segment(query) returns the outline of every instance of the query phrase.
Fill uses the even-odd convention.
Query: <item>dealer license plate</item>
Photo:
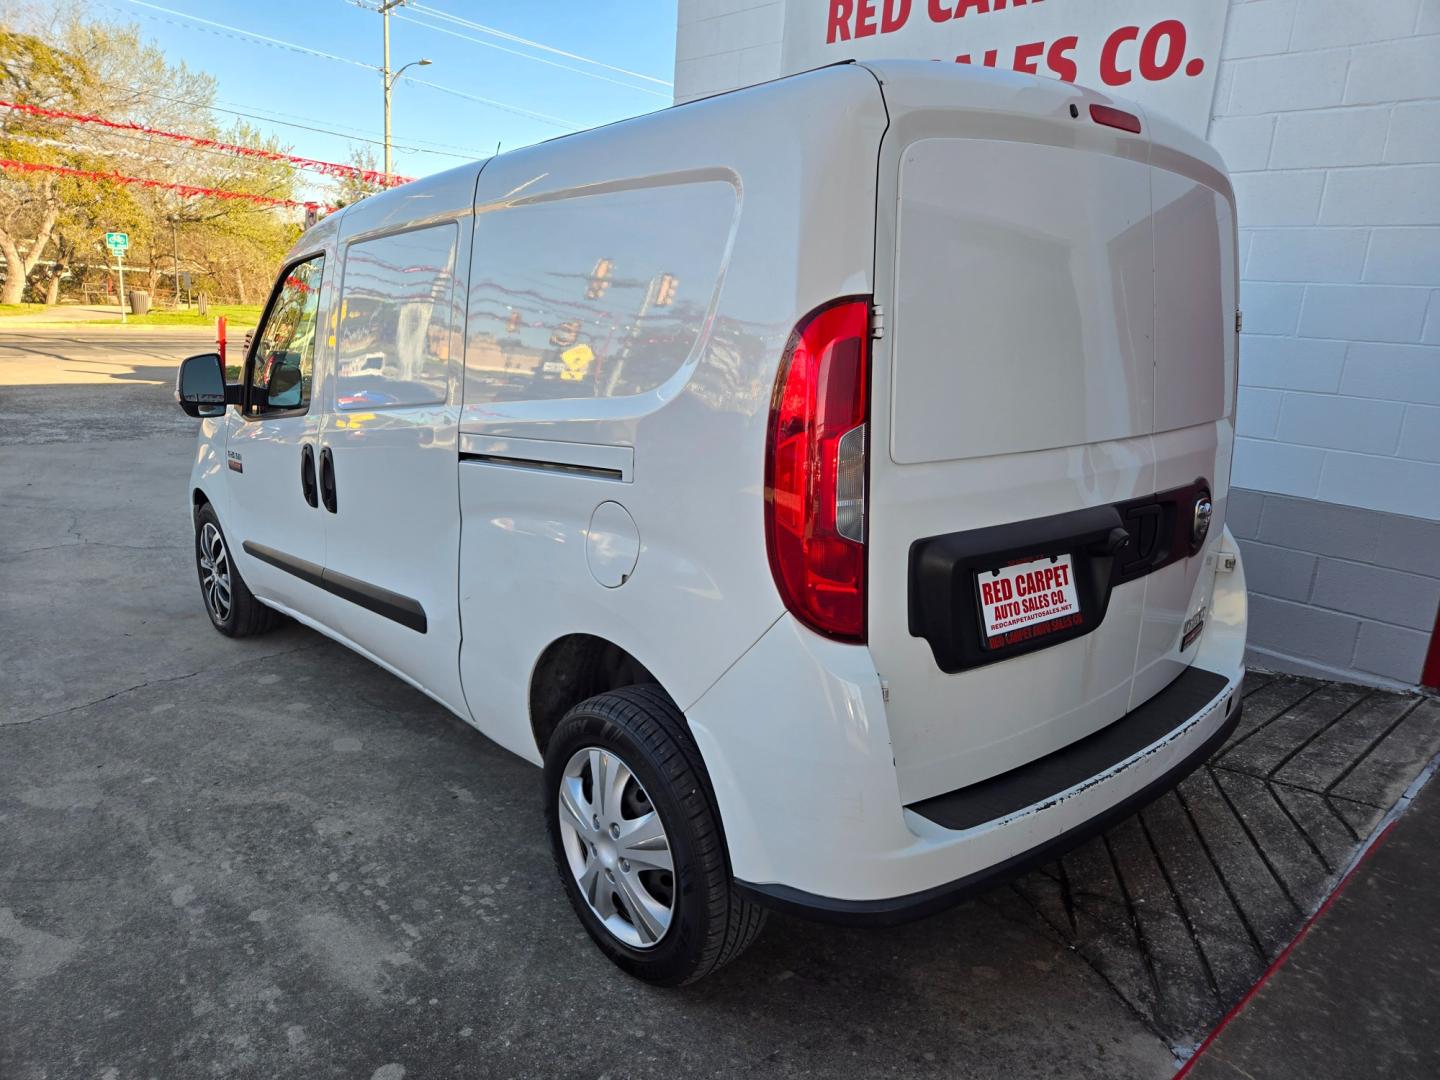
[[[982,636],[987,648],[1001,648],[1083,624],[1083,616],[1074,581],[1072,557],[1069,553],[1012,564],[993,571],[979,571],[976,576],[977,598],[980,609]]]

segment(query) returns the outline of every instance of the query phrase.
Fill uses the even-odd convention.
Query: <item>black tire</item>
[[[202,590],[202,601],[214,627],[224,635],[239,638],[267,632],[280,623],[282,617],[253,596],[235,564],[232,551],[217,516],[209,503],[201,503],[195,514],[195,550],[197,574]],[[229,589],[229,606],[212,601],[207,582],[205,539],[207,526],[212,527],[218,535],[228,563]]]
[[[681,712],[659,686],[643,685],[601,694],[574,706],[559,723],[546,748],[544,785],[546,823],[554,860],[570,903],[600,950],[628,974],[657,985],[676,986],[698,981],[739,956],[759,936],[767,911],[734,891],[719,816],[701,757],[685,726]],[[674,864],[674,907],[670,925],[657,942],[642,950],[616,938],[589,906],[570,867],[560,830],[559,791],[566,767],[575,752],[591,747],[614,752],[630,769],[647,794],[665,830]]]

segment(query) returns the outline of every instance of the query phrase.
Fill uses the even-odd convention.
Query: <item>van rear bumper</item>
[[[868,648],[825,640],[784,614],[705,694],[685,708],[688,724],[705,762],[723,825],[733,879],[756,900],[816,918],[845,922],[897,923],[935,911],[1063,852],[1171,788],[1215,751],[1238,722],[1248,608],[1243,570],[1227,529],[1221,551],[1230,565],[1217,575],[1205,630],[1173,684],[1107,728],[1065,749],[989,781],[909,805],[902,799],[889,731],[884,688]],[[964,695],[957,689],[957,722],[963,722]]]
[[[1192,719],[1188,710],[1175,717],[1174,706],[1183,704],[1200,687],[1194,684],[1216,679],[1225,691],[1223,720],[1173,764],[1132,793],[1069,829],[1001,861],[937,886],[906,895],[872,900],[846,900],[814,894],[780,884],[758,884],[736,880],[736,888],[761,904],[792,915],[833,924],[876,927],[897,925],[936,913],[1019,876],[1070,851],[1140,809],[1176,785],[1206,761],[1223,744],[1238,724],[1243,710],[1240,687],[1212,673],[1193,668],[1153,700],[1083,743],[1093,743],[1099,736],[1119,735],[1124,727],[1157,722],[1162,714],[1174,716],[1180,725]],[[989,801],[1016,797],[1036,785],[1047,786],[1045,777],[1064,772],[1063,758],[1082,761],[1087,751],[1073,746],[991,782],[938,797],[907,808],[907,812],[956,824]],[[1183,687],[1188,675],[1202,677]],[[982,827],[990,822],[976,822],[971,828]],[[974,788],[990,788],[979,794]]]

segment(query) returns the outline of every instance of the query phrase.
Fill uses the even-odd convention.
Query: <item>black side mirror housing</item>
[[[182,361],[177,373],[175,397],[183,412],[192,417],[216,417],[224,414],[227,404],[238,402],[240,386],[226,386],[223,364],[218,353],[211,352],[191,356]]]

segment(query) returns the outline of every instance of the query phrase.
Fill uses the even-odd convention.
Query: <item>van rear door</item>
[[[1216,427],[1228,409],[1223,344],[1180,349],[1202,316],[1176,298],[1197,282],[1219,306],[1218,253],[1233,251],[1233,232],[1219,239],[1216,209],[1163,223],[1151,210],[1157,187],[1148,136],[1094,122],[1087,107],[1103,99],[1073,86],[1004,73],[898,63],[875,65],[892,119],[881,149],[876,298],[885,328],[874,349],[869,545],[868,641],[890,699],[887,713],[904,802],[918,801],[1018,767],[1110,724],[1180,672],[1175,648],[1202,562],[1183,551],[1153,575],[1122,542],[1144,531],[1148,551],[1171,551],[1200,479],[1215,487],[1219,443],[1229,438]],[[1202,251],[1193,266],[1179,262],[1156,275],[1157,229],[1178,229]],[[1157,460],[1156,417],[1171,431]],[[1143,697],[1136,698],[1137,657],[1144,667]],[[1147,593],[1163,574],[1153,607]]]
[[[1224,176],[1201,160],[1174,148],[1198,142],[1160,118],[1147,116],[1150,138],[1156,298],[1155,329],[1155,487],[1160,491],[1179,489],[1205,477],[1216,509],[1208,539],[1218,539],[1231,467],[1238,336],[1237,311],[1236,221],[1232,188]],[[1146,577],[1145,621],[1137,657],[1132,709],[1170,683],[1189,662],[1190,649],[1181,647],[1188,623],[1197,632],[1206,616],[1211,582],[1204,558],[1178,560]]]

